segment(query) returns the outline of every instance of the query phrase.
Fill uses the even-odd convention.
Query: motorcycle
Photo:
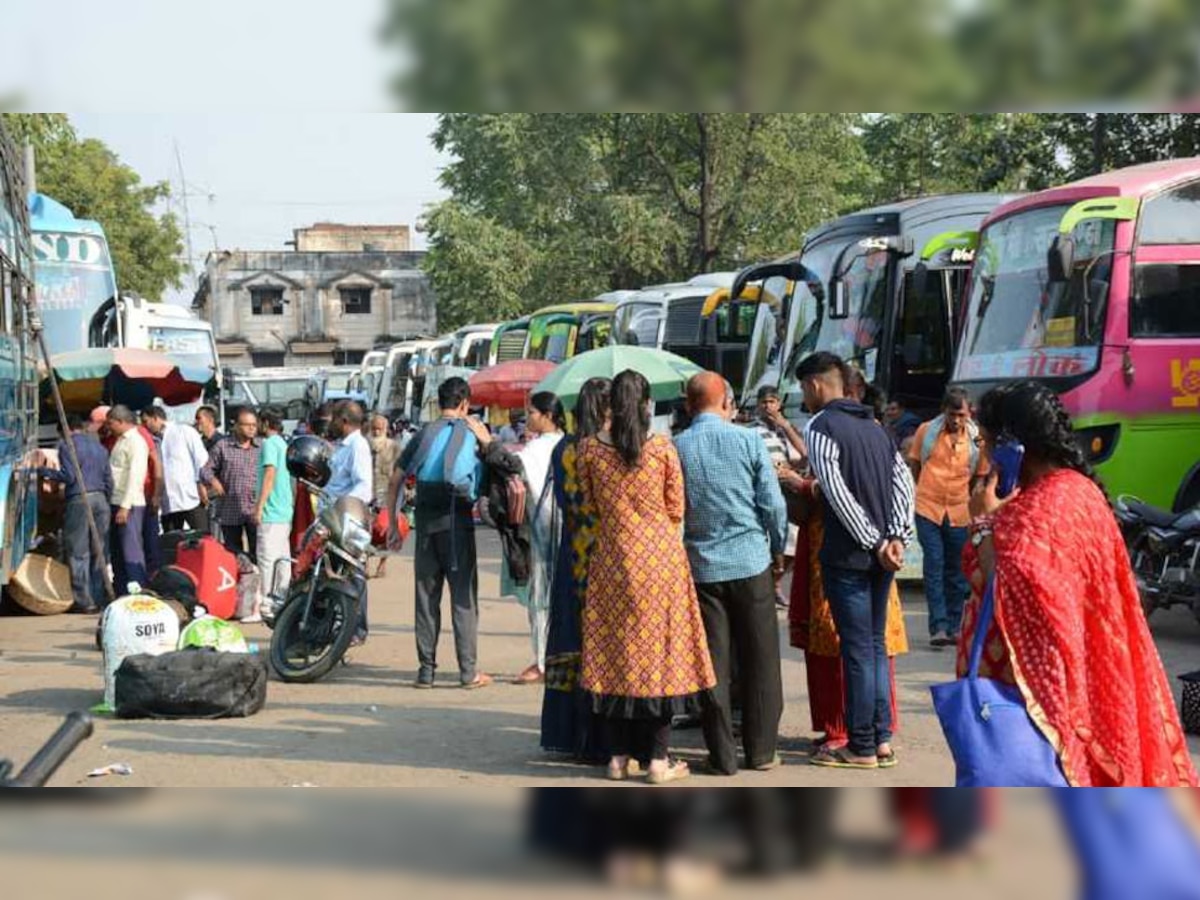
[[[1150,506],[1134,498],[1120,497],[1115,506],[1115,512],[1125,538],[1136,579],[1144,613],[1148,619],[1154,611],[1180,605],[1188,606],[1200,622],[1200,506],[1183,513],[1173,513]]]
[[[298,558],[277,560],[273,584],[280,584],[279,565],[293,566],[293,577],[285,596],[271,595],[272,614],[263,618],[272,631],[269,655],[270,665],[284,682],[311,683],[325,676],[342,660],[353,639],[367,587],[367,561],[373,550],[368,505],[353,497],[332,498],[320,486],[304,480],[309,491],[321,498],[321,511],[305,533]]]
[[[43,787],[49,779],[81,743],[93,734],[93,720],[88,714],[81,712],[71,712],[51,737],[15,777],[9,777],[14,765],[8,759],[0,759],[0,788]]]

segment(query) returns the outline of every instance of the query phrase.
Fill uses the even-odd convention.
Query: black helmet
[[[331,475],[330,463],[331,449],[327,442],[316,436],[306,435],[294,438],[289,444],[286,455],[286,464],[288,471],[293,477],[310,482],[322,487],[327,483]]]

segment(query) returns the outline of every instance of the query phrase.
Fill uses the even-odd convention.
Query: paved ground
[[[371,583],[372,639],[324,682],[307,686],[271,682],[266,709],[246,720],[164,722],[105,720],[52,781],[56,785],[201,786],[330,786],[597,785],[597,771],[545,755],[538,750],[541,689],[499,683],[527,666],[531,653],[523,608],[498,599],[499,546],[490,537],[481,541],[481,669],[497,676],[496,686],[472,693],[458,690],[451,637],[446,630],[438,653],[443,665],[435,691],[412,690],[416,664],[412,632],[411,559],[393,559],[387,577]],[[801,653],[785,647],[783,668],[786,704],[782,726],[784,767],[769,773],[745,773],[733,780],[693,777],[694,785],[944,785],[952,783],[953,767],[928,701],[928,685],[953,677],[953,653],[926,650],[924,604],[918,593],[906,597],[907,622],[915,651],[899,659],[898,680],[901,725],[896,744],[902,765],[890,771],[859,773],[817,769],[806,764],[809,724]],[[0,621],[0,755],[24,762],[70,710],[90,707],[101,699],[100,657],[92,643],[92,618],[4,615]],[[1157,613],[1152,624],[1169,675],[1200,668],[1200,626],[1185,612]],[[680,755],[695,760],[704,757],[699,731],[677,733]],[[87,771],[115,761],[132,765],[133,776],[86,779]],[[266,643],[270,635],[263,626],[248,626],[248,637]],[[1191,738],[1192,752],[1200,763],[1200,738]]]

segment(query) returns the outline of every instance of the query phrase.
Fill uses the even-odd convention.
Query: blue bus
[[[26,302],[33,287],[33,247],[27,206],[24,173],[16,147],[0,122],[0,518],[0,583],[6,584],[31,547],[36,532],[38,501],[35,461],[37,433],[38,388],[35,345],[26,320]]]
[[[49,352],[53,355],[94,346],[107,346],[114,343],[107,333],[112,309],[117,300],[117,287],[114,268],[103,228],[97,221],[76,218],[70,209],[45,194],[35,193],[29,196],[29,213],[35,265],[34,274],[38,303]]]

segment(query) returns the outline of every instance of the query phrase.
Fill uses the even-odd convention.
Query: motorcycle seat
[[[1158,508],[1136,500],[1132,500],[1127,503],[1127,508],[1149,525],[1157,528],[1188,531],[1200,528],[1200,513],[1193,509],[1182,513],[1176,513]]]

